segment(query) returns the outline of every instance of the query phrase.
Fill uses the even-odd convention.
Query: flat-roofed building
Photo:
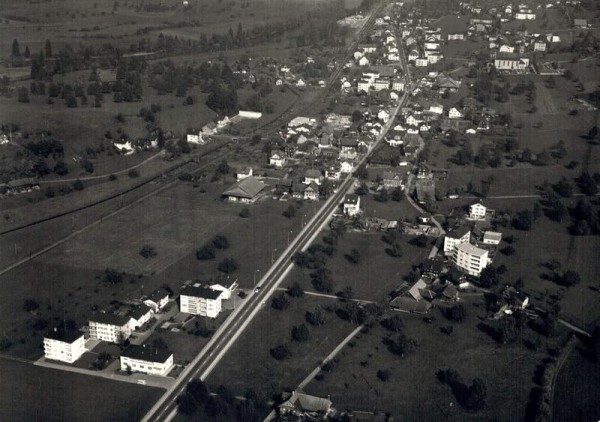
[[[44,354],[46,359],[72,363],[79,359],[85,351],[85,344],[84,335],[82,332],[74,330],[68,330],[55,328],[44,337]]]
[[[196,285],[183,288],[180,295],[180,308],[181,312],[212,318],[216,318],[221,311],[222,307],[221,301],[222,293],[221,291],[201,286]]]
[[[483,269],[486,268],[489,262],[488,257],[488,251],[477,247],[468,243],[461,243],[455,246],[452,257],[452,260],[458,269],[472,276],[479,277]]]
[[[444,254],[448,255],[452,254],[456,245],[463,243],[469,243],[470,239],[471,233],[470,229],[466,227],[461,227],[455,230],[447,232],[444,238]]]
[[[120,357],[120,365],[122,371],[129,371],[143,373],[153,375],[166,376],[173,367],[173,353],[166,349],[162,349],[150,346],[142,345],[129,345],[123,352]]]
[[[113,343],[120,343],[127,339],[131,336],[131,332],[130,317],[113,314],[99,313],[90,318],[89,327],[90,337]]]

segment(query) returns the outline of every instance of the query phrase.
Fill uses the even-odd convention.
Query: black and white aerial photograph
[[[0,0],[0,422],[599,422],[600,413],[600,0]]]

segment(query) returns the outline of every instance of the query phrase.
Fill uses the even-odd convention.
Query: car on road
[[[257,293],[261,290],[262,286],[258,285],[260,286],[256,286],[255,289],[255,293]]]

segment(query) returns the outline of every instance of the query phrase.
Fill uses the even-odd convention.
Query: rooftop
[[[472,255],[480,257],[484,256],[488,254],[488,251],[477,247],[469,243],[462,243],[458,245],[456,245],[457,250],[459,250],[470,255]]]
[[[45,338],[59,341],[71,344],[80,338],[85,335],[82,332],[74,330],[67,330],[60,328],[54,328],[54,330],[49,332],[45,337]]]
[[[445,235],[451,238],[458,239],[459,239],[466,235],[466,234],[470,232],[469,228],[465,226],[463,226],[453,231],[448,231]]]
[[[183,296],[188,296],[214,300],[218,299],[222,292],[220,291],[211,289],[207,287],[202,287],[190,286],[182,289],[180,294]]]
[[[254,177],[250,176],[231,186],[222,194],[228,196],[233,196],[247,198],[253,198],[257,195],[267,186],[263,182],[259,180]]]
[[[123,357],[150,362],[163,363],[172,356],[172,352],[166,349],[160,349],[155,347],[143,345],[131,345],[125,349],[121,355]]]
[[[121,327],[129,323],[130,318],[129,316],[125,316],[113,314],[103,313],[99,313],[90,317],[90,322],[94,322],[104,324],[113,325]]]

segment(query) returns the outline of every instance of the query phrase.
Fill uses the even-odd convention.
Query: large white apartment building
[[[457,268],[472,276],[479,277],[482,270],[489,264],[488,251],[477,247],[468,243],[462,243],[455,246],[452,256],[452,260]]]
[[[130,317],[112,314],[100,313],[90,318],[89,327],[90,337],[113,343],[120,343],[127,339],[131,336],[131,330]]]
[[[55,329],[44,337],[44,353],[46,359],[72,363],[79,359],[85,351],[85,345],[84,334],[78,331],[72,330]]]
[[[469,243],[471,235],[470,229],[466,227],[462,227],[456,230],[447,232],[444,238],[444,255],[451,255],[453,252],[456,245],[463,243]]]
[[[139,345],[131,345],[123,351],[120,357],[120,365],[122,371],[128,371],[144,373],[154,375],[165,376],[169,373],[173,366],[173,355],[170,351],[163,349],[159,349],[151,346]]]
[[[183,288],[180,295],[180,308],[181,312],[213,318],[217,317],[221,311],[221,305],[222,291],[196,285]]]

